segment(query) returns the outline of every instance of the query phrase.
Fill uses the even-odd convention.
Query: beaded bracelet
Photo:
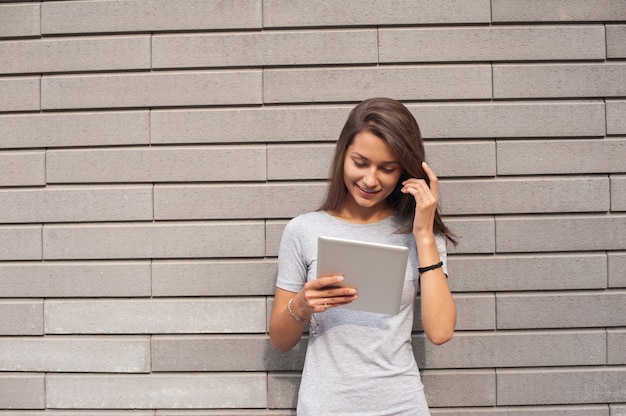
[[[422,274],[428,271],[437,269],[442,267],[443,265],[443,261],[440,261],[440,262],[430,266],[422,267],[418,267],[418,270],[419,274]]]

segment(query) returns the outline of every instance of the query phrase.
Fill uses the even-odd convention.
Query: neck
[[[393,214],[393,210],[386,204],[380,207],[374,207],[368,208],[362,207],[356,204],[350,204],[349,201],[345,201],[343,207],[337,211],[328,211],[330,215],[340,218],[348,222],[360,224],[365,224],[377,222],[382,220]]]

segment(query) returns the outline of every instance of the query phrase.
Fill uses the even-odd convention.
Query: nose
[[[371,169],[366,172],[366,173],[363,178],[363,183],[368,189],[372,189],[376,187],[377,183],[378,183],[377,172],[375,169]]]

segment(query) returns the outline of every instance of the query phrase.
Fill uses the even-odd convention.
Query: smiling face
[[[344,182],[348,192],[342,209],[341,216],[360,221],[375,221],[383,218],[391,212],[386,198],[393,192],[401,176],[402,169],[397,158],[388,145],[380,138],[368,131],[362,131],[356,135],[346,150],[343,166]]]

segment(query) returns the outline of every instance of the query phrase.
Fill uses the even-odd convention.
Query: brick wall
[[[0,415],[111,416],[292,415],[305,344],[282,356],[269,346],[267,332],[280,234],[288,218],[316,208],[323,194],[332,146],[351,106],[369,96],[390,96],[404,101],[417,117],[427,141],[429,159],[442,180],[442,212],[462,241],[450,254],[450,282],[460,311],[456,336],[440,348],[426,342],[416,323],[414,347],[434,415],[463,416],[617,416],[626,415],[626,6],[625,0],[341,0],[178,0],[0,1]]]

